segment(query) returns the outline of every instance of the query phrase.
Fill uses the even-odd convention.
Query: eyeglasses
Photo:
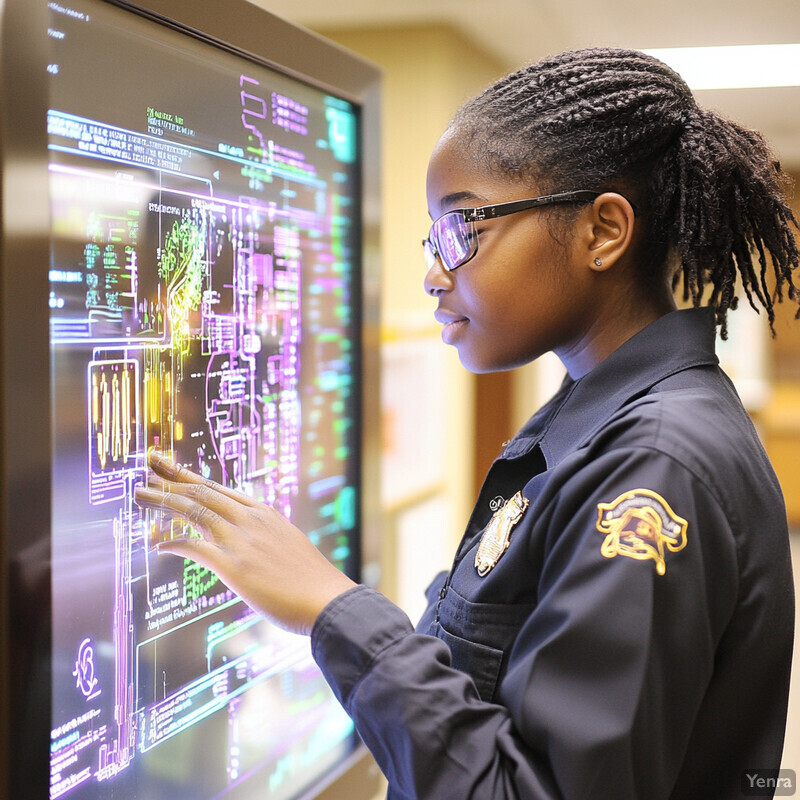
[[[580,190],[468,209],[458,209],[450,211],[439,217],[432,225],[428,237],[422,241],[426,263],[429,270],[439,257],[443,266],[446,271],[454,270],[471,260],[478,251],[478,234],[475,226],[476,222],[512,214],[540,206],[569,203],[588,202],[598,197],[599,193],[586,190]]]

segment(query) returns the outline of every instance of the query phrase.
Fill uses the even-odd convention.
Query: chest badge
[[[481,538],[475,558],[475,566],[479,576],[484,577],[493,569],[509,545],[512,529],[521,519],[529,504],[529,500],[523,497],[522,492],[518,492],[494,513]]]
[[[638,560],[655,560],[658,575],[664,575],[666,570],[665,556],[667,552],[678,552],[686,546],[688,522],[673,511],[665,499],[655,492],[643,488],[623,493],[611,503],[598,503],[598,520],[595,527],[606,536],[601,546],[601,554],[607,558],[624,556]]]

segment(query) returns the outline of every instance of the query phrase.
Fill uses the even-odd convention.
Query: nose
[[[438,255],[433,264],[427,271],[424,281],[425,292],[431,296],[436,296],[453,289],[453,277],[452,272],[445,270]]]

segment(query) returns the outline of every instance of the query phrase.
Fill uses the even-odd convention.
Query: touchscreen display
[[[189,800],[217,797],[294,798],[347,754],[353,745],[352,724],[333,697],[310,656],[308,639],[280,631],[259,618],[213,574],[193,562],[155,552],[157,538],[188,533],[176,522],[168,527],[133,503],[134,487],[146,481],[146,453],[155,447],[201,474],[272,504],[303,530],[333,562],[353,576],[357,568],[359,517],[359,113],[354,104],[246,58],[99,0],[49,2],[50,96],[48,119],[51,214],[50,301],[53,453],[52,482],[53,665],[50,797],[83,800],[118,798]]]

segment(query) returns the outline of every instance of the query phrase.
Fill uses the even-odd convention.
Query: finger
[[[160,485],[150,487],[152,491],[159,492],[163,495],[171,495],[185,498],[192,501],[197,505],[215,513],[221,518],[232,524],[237,525],[252,523],[254,519],[260,519],[268,507],[261,503],[245,504],[241,503],[238,496],[231,497],[228,493],[221,491],[222,487],[213,482],[191,483],[160,482]]]
[[[157,477],[172,483],[202,485],[213,489],[229,498],[249,507],[257,507],[262,505],[260,501],[254,499],[244,493],[228,487],[201,476],[173,461],[157,451],[153,450],[148,455],[148,463]]]
[[[163,513],[171,518],[181,518],[200,531],[204,538],[211,539],[223,535],[227,525],[227,520],[206,504],[198,501],[187,495],[171,490],[161,491],[144,487],[137,487],[135,491],[135,501],[141,508],[149,508]],[[201,491],[207,487],[198,487]]]
[[[154,547],[160,542],[175,538],[186,538],[185,527],[188,523],[176,515],[164,510],[162,502],[165,490],[161,487],[152,487],[148,489],[137,485],[134,492],[134,500],[143,512],[143,520],[148,537],[149,547]]]
[[[242,523],[252,515],[255,509],[251,506],[244,506],[219,490],[220,486],[212,482],[199,484],[183,484],[166,481],[157,476],[149,476],[147,487],[137,486],[134,494],[135,500],[140,507],[153,509],[160,512],[165,511],[168,505],[165,500],[166,495],[181,495],[194,501],[200,506],[208,508],[229,522],[236,524]],[[174,518],[176,514],[166,512],[167,517]],[[262,503],[259,508],[265,508]]]
[[[163,553],[170,554],[190,559],[205,564],[207,560],[205,557],[206,553],[205,548],[212,546],[203,539],[184,537],[161,541],[157,543],[156,549],[159,554]]]

